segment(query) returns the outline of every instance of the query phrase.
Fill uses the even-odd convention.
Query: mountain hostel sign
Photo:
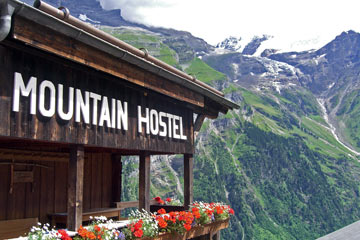
[[[72,143],[132,150],[147,150],[156,151],[160,153],[170,151],[191,153],[193,149],[193,111],[174,99],[118,79],[86,67],[62,63],[56,57],[50,60],[22,51],[11,51],[2,47],[1,53],[7,60],[3,65],[0,76],[1,110],[1,117],[0,135],[21,138],[26,138],[64,143]]]

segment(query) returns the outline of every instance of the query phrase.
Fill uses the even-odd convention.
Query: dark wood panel
[[[0,135],[70,144],[75,143],[101,147],[135,150],[143,150],[164,153],[194,153],[192,130],[193,123],[192,111],[181,102],[151,91],[133,86],[107,75],[99,75],[90,70],[86,71],[80,70],[72,66],[45,58],[30,54],[26,52],[0,46],[1,57],[8,59],[3,72],[0,76],[0,103],[2,114],[0,118],[4,124],[8,123],[7,127],[3,125],[0,129]],[[20,97],[20,107],[19,112],[13,112],[11,106],[15,72],[20,72],[25,85],[32,76],[37,78],[37,90],[42,82],[46,80],[51,81],[57,90],[58,84],[62,84],[66,93],[70,87],[80,90],[83,95],[88,91],[108,98],[110,111],[111,99],[119,100],[128,103],[128,119],[129,127],[128,131],[88,124],[83,122],[77,123],[74,116],[69,121],[61,120],[56,112],[51,118],[42,116],[38,108],[36,115],[30,115],[30,102],[29,97]],[[182,117],[184,132],[188,139],[182,140],[157,135],[145,134],[144,131],[139,135],[137,122],[138,118],[137,106],[142,106],[144,112],[146,107]],[[98,104],[98,119],[101,106],[101,100]],[[67,101],[65,97],[63,105],[67,108]],[[90,113],[92,117],[92,102]]]
[[[7,204],[8,201],[7,200],[9,194],[10,178],[10,165],[0,165],[0,206],[3,206],[1,207],[0,208],[0,220],[6,220],[7,218],[6,214]]]
[[[103,157],[102,162],[103,166],[102,171],[102,205],[101,207],[105,208],[112,207],[112,168],[111,155],[108,153],[102,153]]]
[[[84,188],[83,195],[84,193],[83,200],[83,204],[84,210],[87,210],[91,208],[91,176],[92,167],[91,169],[92,164],[91,159],[91,154],[87,153],[85,156],[84,167]]]
[[[25,211],[24,211],[26,204],[24,200],[25,199],[26,185],[28,183],[15,183],[14,182],[13,187],[11,195],[10,193],[8,194],[7,211],[7,219],[17,219],[24,218],[25,216]],[[14,166],[14,170],[21,171],[22,171],[26,170],[26,166]]]
[[[67,210],[67,195],[68,175],[68,163],[56,162],[55,163],[55,170],[56,168],[55,175],[55,191],[54,196],[55,201],[54,212],[66,212]]]
[[[102,182],[102,154],[100,153],[93,153],[95,154],[91,154],[92,163],[91,182],[91,208],[101,208],[101,204]]]
[[[32,184],[27,184],[26,187],[26,196],[25,200],[26,204],[25,209],[25,218],[27,218],[38,217],[40,212],[40,202],[41,186],[40,179],[41,173],[41,169],[38,167],[34,167],[30,166],[29,165],[28,170],[32,170],[34,174],[34,180]]]
[[[48,214],[54,212],[55,208],[55,186],[54,171],[56,171],[56,169],[54,169],[54,162],[47,162],[46,165],[50,168],[41,168],[41,178],[40,182],[41,188],[40,209],[40,213],[39,218],[41,222],[49,222]]]
[[[121,202],[121,198],[122,180],[122,164],[121,155],[115,154],[113,154],[112,157],[112,202]]]

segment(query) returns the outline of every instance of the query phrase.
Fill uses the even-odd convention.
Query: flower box
[[[174,233],[164,233],[155,238],[140,238],[143,240],[181,240],[190,239],[204,235],[208,234],[212,235],[219,231],[223,229],[228,228],[229,224],[229,219],[225,219],[225,220],[216,221],[202,226],[196,226],[194,227],[183,235],[178,234]]]

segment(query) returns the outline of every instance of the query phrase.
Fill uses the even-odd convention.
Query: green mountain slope
[[[207,140],[204,144],[200,143],[196,160],[195,183],[195,197],[202,200],[208,201],[212,198],[220,199],[231,204],[236,210],[236,217],[230,229],[224,232],[224,239],[237,239],[244,234],[244,239],[314,239],[357,220],[360,216],[358,199],[359,189],[358,176],[359,164],[355,161],[340,154],[336,157],[331,157],[309,148],[305,138],[296,135],[276,134],[263,125],[257,126],[250,121],[244,121],[240,115],[232,118],[223,118],[212,123],[202,133]],[[211,168],[202,166],[215,166]],[[264,117],[264,121],[269,121]]]
[[[330,126],[324,118],[322,109],[317,98],[310,90],[295,84],[287,86],[279,91],[267,82],[261,82],[253,73],[263,74],[267,71],[260,59],[240,56],[243,66],[235,69],[230,65],[223,64],[215,70],[210,65],[236,59],[238,53],[209,58],[211,62],[196,58],[196,52],[182,42],[164,35],[130,29],[108,28],[105,30],[138,48],[145,48],[153,55],[174,66],[194,75],[199,79],[223,91],[227,96],[241,105],[240,110],[230,112],[213,121],[206,120],[197,138],[194,171],[194,199],[201,201],[222,201],[231,205],[236,213],[231,222],[230,228],[222,232],[222,239],[314,239],[360,219],[360,182],[360,172],[359,157],[343,145],[333,136]],[[151,177],[151,196],[183,198],[182,187],[182,159],[178,155],[169,157],[157,157],[152,160]],[[344,123],[344,132],[352,138],[354,146],[359,143],[360,124],[358,119],[360,95],[357,91],[337,97],[326,103],[337,107],[337,118]],[[137,159],[129,158],[124,161],[123,201],[137,200]],[[240,73],[244,76],[246,89],[230,79]],[[287,65],[280,65],[285,69],[284,80],[289,73]],[[296,81],[296,76],[291,75],[292,81]]]

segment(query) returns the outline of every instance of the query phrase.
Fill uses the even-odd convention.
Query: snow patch
[[[83,21],[86,22],[87,21],[93,23],[98,24],[102,23],[100,21],[96,21],[89,18],[88,18],[86,14],[80,14],[78,18]]]
[[[360,153],[356,151],[349,147],[340,140],[336,133],[336,128],[331,124],[329,120],[327,111],[325,107],[325,100],[323,99],[318,98],[317,101],[320,106],[322,111],[323,117],[325,121],[329,126],[330,127],[329,129],[332,134],[334,137],[340,144],[351,152],[357,155],[358,157],[360,154]]]
[[[334,83],[333,83],[329,85],[328,88],[329,89],[330,89],[336,84]]]

